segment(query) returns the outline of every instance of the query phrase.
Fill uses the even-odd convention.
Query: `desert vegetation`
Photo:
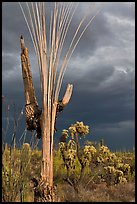
[[[54,149],[54,160],[53,164],[54,174],[54,183],[56,195],[56,201],[61,202],[112,202],[131,202],[135,201],[135,155],[134,151],[124,152],[116,151],[118,152],[112,152],[104,143],[102,139],[100,142],[87,141],[82,145],[79,144],[79,139],[86,136],[89,132],[89,127],[82,122],[77,122],[66,129],[63,130],[59,141],[58,148]],[[34,202],[35,195],[41,191],[37,191],[37,185],[34,184],[39,178],[41,166],[42,151],[37,148],[33,149],[31,147],[28,143],[24,143],[21,148],[14,148],[7,145],[3,148],[2,165],[2,202]]]

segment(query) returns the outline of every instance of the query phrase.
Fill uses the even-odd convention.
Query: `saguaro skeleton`
[[[41,138],[41,132],[40,121],[41,111],[39,108],[37,100],[35,94],[32,78],[32,76],[31,72],[29,59],[28,54],[28,49],[26,48],[25,47],[23,36],[20,37],[21,49],[21,53],[22,71],[22,75],[24,84],[25,102],[25,106],[26,120],[26,124],[27,130],[36,130],[38,139],[39,138]]]
[[[19,4],[21,9],[29,31],[34,47],[38,62],[40,74],[40,79],[42,102],[42,110],[40,110],[35,94],[28,55],[28,50],[25,46],[23,37],[22,35],[20,39],[21,47],[21,51],[22,73],[24,84],[25,101],[26,121],[26,125],[28,130],[36,130],[38,138],[42,138],[42,153],[41,176],[39,186],[44,182],[44,185],[42,189],[42,197],[41,201],[54,201],[53,190],[53,141],[54,137],[55,125],[56,118],[59,112],[67,105],[70,100],[72,93],[73,86],[70,84],[67,85],[66,91],[62,100],[59,100],[59,96],[61,88],[64,75],[69,61],[75,49],[81,38],[92,21],[95,17],[95,15],[90,17],[87,21],[87,15],[91,12],[89,7],[89,11],[82,17],[76,28],[71,40],[69,44],[67,41],[68,46],[67,50],[62,59],[61,55],[69,28],[74,15],[78,7],[78,3],[74,2],[54,2],[54,9],[51,15],[49,27],[48,28],[46,22],[46,18],[45,7],[44,2],[26,2],[26,10],[20,2]],[[48,194],[48,198],[46,197]]]
[[[21,56],[22,70],[22,74],[24,85],[25,104],[26,123],[27,130],[34,131],[32,130],[36,130],[38,140],[39,139],[41,138],[41,124],[40,119],[41,121],[41,115],[42,111],[40,110],[35,94],[35,92],[32,77],[28,53],[28,48],[25,47],[24,39],[22,35],[21,35],[20,39],[21,49]],[[56,124],[56,120],[58,113],[60,113],[68,103],[71,97],[73,87],[71,86],[73,85],[68,84],[65,94],[62,100],[59,100],[57,104],[56,115],[55,122]],[[56,131],[56,128],[54,124],[55,129]]]

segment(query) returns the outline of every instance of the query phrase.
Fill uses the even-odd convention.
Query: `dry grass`
[[[67,184],[65,184],[58,186],[58,192],[60,196],[60,202],[135,202],[135,183],[131,182],[133,183],[121,184],[114,186],[107,186],[106,183],[96,184],[90,184],[85,190],[84,186],[81,185],[79,189],[79,193],[78,194],[74,192],[73,188]]]
[[[121,184],[114,186],[107,186],[104,181],[104,183],[96,184],[90,184],[87,189],[83,188],[85,187],[81,185],[79,189],[79,193],[77,194],[71,186],[67,184],[59,184],[57,187],[57,193],[58,197],[57,202],[135,202],[135,183],[131,182],[123,185]],[[26,200],[28,202],[33,202],[33,192],[31,192],[27,195]],[[18,199],[14,202],[19,202],[19,199]]]

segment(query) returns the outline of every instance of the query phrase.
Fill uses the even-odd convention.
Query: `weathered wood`
[[[37,100],[35,94],[35,92],[32,79],[32,74],[31,72],[29,59],[28,52],[28,48],[25,47],[25,45],[24,41],[23,36],[20,37],[21,51],[21,56],[22,70],[22,74],[24,85],[25,104],[26,122],[27,129],[33,131],[31,130],[36,130],[38,139],[39,138],[41,138],[41,134],[40,121],[41,110],[39,108]]]
[[[41,201],[43,202],[54,201],[56,196],[54,187],[53,182],[53,146],[54,132],[56,128],[55,126],[58,113],[60,113],[69,102],[72,94],[73,86],[70,84],[68,84],[64,95],[62,100],[61,100],[57,102],[49,94],[50,101],[49,106],[45,101],[44,103],[44,98],[43,96],[42,107],[42,111],[40,110],[35,94],[34,86],[33,85],[32,76],[29,59],[28,53],[28,49],[25,46],[25,45],[23,37],[22,35],[20,39],[21,51],[22,74],[24,85],[25,105],[26,121],[26,125],[28,130],[33,131],[31,130],[36,130],[38,139],[42,138],[42,153],[41,174],[40,179],[35,187],[34,196],[34,200],[38,202]],[[46,97],[46,90],[43,84],[43,91],[42,95]],[[43,77],[44,81],[45,81],[44,75]]]
[[[62,104],[64,108],[69,102],[72,94],[73,86],[72,84],[68,84],[67,87],[66,91],[62,100]]]
[[[22,73],[24,85],[25,104],[26,122],[27,129],[31,131],[34,130],[36,130],[37,134],[37,136],[40,140],[41,136],[41,127],[40,123],[41,117],[41,111],[38,105],[37,99],[36,99],[34,87],[32,79],[32,75],[30,65],[28,53],[28,49],[25,46],[24,39],[22,35],[20,39],[21,49],[21,57],[22,69]],[[57,106],[56,115],[56,119],[57,117],[59,112],[61,112],[68,103],[71,97],[72,93],[73,86],[70,84],[68,84],[67,87],[66,91],[62,100],[58,101]],[[57,130],[55,126],[55,130]],[[56,124],[56,121],[55,122]]]
[[[72,84],[68,84],[66,90],[65,95],[64,93],[63,99],[58,101],[56,113],[55,122],[55,131],[57,131],[56,126],[56,121],[59,114],[59,113],[63,111],[64,107],[68,104],[70,100],[72,95],[73,85]]]

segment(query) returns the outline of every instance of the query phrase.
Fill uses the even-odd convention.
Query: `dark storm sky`
[[[98,141],[102,138],[104,139],[106,144],[112,149],[132,149],[134,145],[135,135],[135,119],[134,115],[135,109],[135,39],[135,4],[132,2],[97,2],[98,4],[93,5],[93,10],[90,11],[92,16],[98,8],[103,8],[91,24],[79,43],[68,65],[64,79],[61,94],[62,95],[68,83],[72,83],[74,86],[72,97],[70,102],[58,119],[57,124],[57,130],[56,137],[58,138],[62,129],[67,129],[69,126],[77,121],[83,121],[85,124],[90,126],[90,133],[87,137],[88,140]],[[19,114],[24,104],[24,99],[23,84],[21,72],[20,53],[20,44],[19,40],[21,33],[24,36],[26,45],[29,49],[30,60],[34,84],[38,100],[41,104],[39,80],[39,70],[37,66],[36,57],[34,53],[34,49],[23,17],[18,2],[4,2],[2,5],[2,93],[6,100],[3,103],[3,128],[6,124],[5,103],[10,104],[10,111],[11,109],[10,120],[11,127],[13,130],[13,114],[12,116],[13,101],[16,105],[17,116]],[[71,35],[75,29],[81,14],[87,11],[91,2],[80,2],[80,5],[72,22],[68,38],[71,38]],[[22,118],[20,122],[19,135],[24,130],[24,118]],[[6,139],[10,142],[12,135],[11,130]],[[52,6],[50,2],[46,2],[46,8],[48,8]],[[46,9],[47,12],[47,16],[49,16],[49,9]],[[65,45],[67,47],[70,41],[67,41]]]

